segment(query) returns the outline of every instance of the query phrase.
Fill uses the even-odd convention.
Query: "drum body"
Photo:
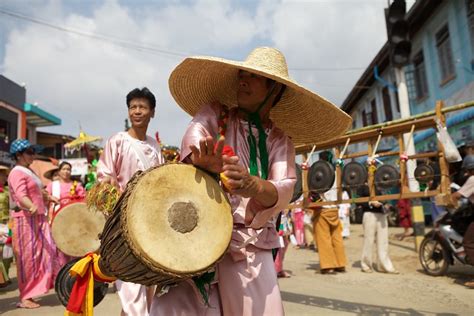
[[[55,291],[58,298],[63,306],[67,307],[69,300],[76,278],[70,275],[69,271],[73,266],[81,258],[77,258],[67,263],[67,264],[62,267],[57,276],[55,282]],[[95,281],[93,293],[94,297],[93,302],[93,306],[98,305],[103,299],[107,293],[108,287],[108,283],[99,282]]]
[[[162,285],[169,284],[200,275],[212,269],[217,261],[223,256],[229,245],[231,239],[233,222],[231,208],[226,196],[217,181],[208,174],[190,165],[178,163],[169,163],[134,175],[117,204],[112,215],[107,221],[101,239],[99,266],[104,273],[126,281],[147,285]]]
[[[52,235],[57,247],[65,254],[74,257],[80,257],[86,255],[87,253],[97,251],[100,245],[99,235],[103,230],[106,220],[102,213],[93,211],[88,209],[86,204],[82,202],[72,202],[61,207],[54,215],[51,226]]]

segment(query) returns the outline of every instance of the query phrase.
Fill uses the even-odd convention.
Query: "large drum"
[[[230,243],[233,225],[231,207],[227,198],[217,181],[208,174],[188,164],[170,163],[136,174],[128,183],[126,189],[117,203],[112,216],[108,219],[101,237],[100,256],[99,266],[102,272],[126,281],[147,285],[163,285],[200,275],[212,269],[214,265],[224,254]]]
[[[57,247],[65,254],[74,257],[81,257],[90,252],[98,251],[100,244],[99,235],[102,231],[106,222],[105,217],[102,213],[90,210],[84,202],[71,202],[61,207],[55,214],[52,221],[52,235]]]

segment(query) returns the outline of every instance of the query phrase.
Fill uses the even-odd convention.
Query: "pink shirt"
[[[46,211],[45,203],[43,199],[42,191],[43,187],[38,176],[29,169],[19,166],[13,168],[8,177],[8,182],[10,193],[10,198],[19,208],[23,208],[20,201],[23,197],[27,197],[38,207],[37,212],[33,215],[44,215]],[[30,212],[26,210],[15,212],[10,213],[12,217],[25,217],[32,216]]]
[[[77,182],[74,195],[71,195],[70,191],[73,184],[73,181],[69,182],[59,182],[60,188],[60,197],[55,196],[61,200],[73,198],[71,197],[84,198],[85,196],[85,191],[81,183]],[[47,185],[46,189],[50,195],[53,195],[53,191],[52,186],[53,186],[53,182],[51,182]],[[61,204],[63,204],[63,201],[61,201]]]
[[[279,212],[287,207],[291,199],[296,181],[295,164],[295,153],[293,143],[281,130],[272,124],[266,131],[267,135],[266,143],[268,152],[269,160],[268,180],[274,185],[278,193],[278,199],[275,205],[269,208],[262,207],[255,199],[242,197],[238,195],[227,194],[232,207],[234,226],[234,232],[231,247],[234,259],[237,259],[238,253],[245,254],[245,249],[241,246],[251,244],[262,249],[270,249],[279,247],[278,236],[275,229],[275,217]],[[199,140],[204,137],[211,136],[215,138],[218,134],[218,117],[222,106],[215,104],[203,106],[193,119],[184,136],[181,147],[182,159],[188,157],[191,153],[189,146],[194,143],[199,149]],[[236,111],[230,111],[225,137],[227,145],[232,146],[242,165],[249,169],[249,146],[247,141],[248,131],[248,122],[239,118]],[[252,126],[254,136],[258,139],[258,130]]]
[[[164,159],[161,153],[160,147],[156,140],[148,135],[146,141],[141,141],[132,137],[126,132],[119,132],[108,140],[99,161],[97,168],[97,176],[99,181],[108,176],[117,180],[121,191],[125,189],[127,183],[136,171],[142,170],[146,170],[147,165],[154,166],[164,163]],[[136,152],[135,148],[142,152],[142,157]],[[145,159],[147,161],[141,161]]]

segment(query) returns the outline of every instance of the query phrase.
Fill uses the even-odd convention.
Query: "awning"
[[[43,110],[37,106],[29,103],[24,103],[24,110],[26,114],[27,123],[39,127],[61,125],[61,119]]]

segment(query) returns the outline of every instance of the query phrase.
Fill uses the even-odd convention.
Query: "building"
[[[458,104],[474,100],[474,0],[417,0],[406,15],[409,26],[412,45],[410,65],[404,67],[409,95],[410,111],[412,115],[434,110],[436,100],[443,100],[446,106]],[[353,129],[401,118],[395,83],[395,76],[389,60],[389,44],[385,43],[353,88],[343,103],[341,108],[353,117]],[[458,145],[473,139],[474,133],[474,107],[466,110],[453,113],[448,120],[449,132]],[[419,133],[415,138],[416,151],[427,151],[437,147],[433,129],[424,133]],[[383,138],[379,150],[388,150],[398,145],[394,138]],[[358,144],[349,150],[357,151],[366,149],[366,145]]]
[[[1,75],[0,76],[0,164],[9,165],[15,164],[9,155],[9,144],[14,140],[18,138],[28,138],[32,144],[37,144],[37,135],[36,131],[37,127],[52,126],[61,124],[61,119],[45,111],[35,104],[26,103],[26,88]]]

